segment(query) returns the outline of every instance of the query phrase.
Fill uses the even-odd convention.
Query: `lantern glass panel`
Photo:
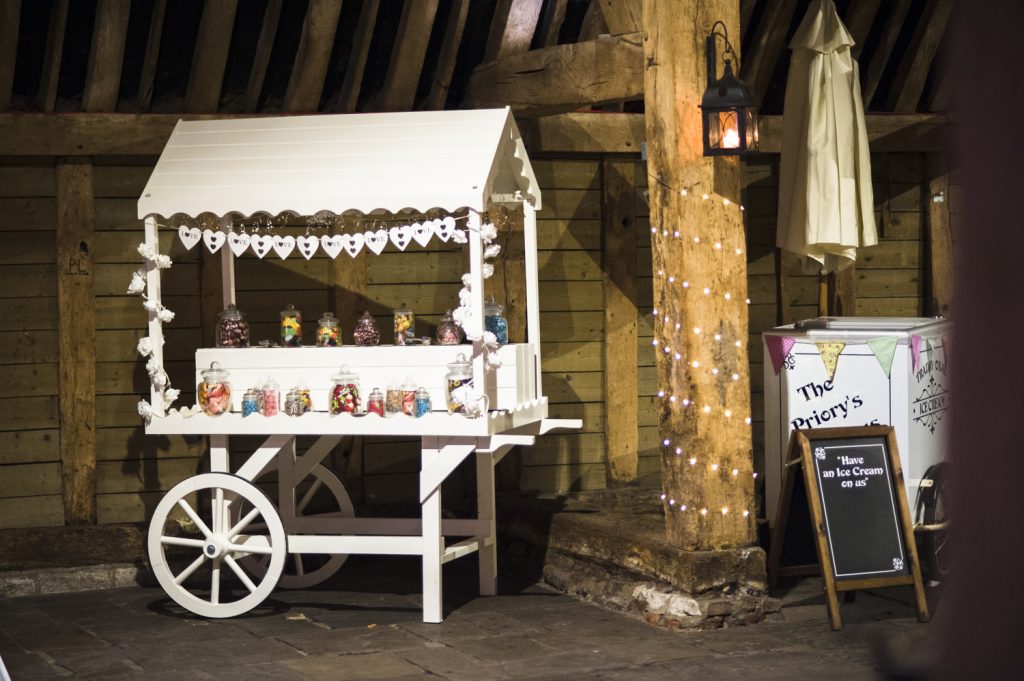
[[[752,151],[759,149],[759,137],[756,110],[749,108],[743,111],[745,122],[746,149]]]
[[[717,125],[719,137],[718,143],[714,146],[725,149],[737,149],[740,145],[740,140],[738,124],[737,112],[733,110],[717,112]]]

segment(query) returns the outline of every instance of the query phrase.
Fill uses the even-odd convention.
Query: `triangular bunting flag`
[[[793,337],[767,335],[764,337],[772,362],[774,373],[778,375],[786,358],[796,341]]]
[[[830,381],[834,379],[839,356],[846,344],[839,341],[830,341],[826,342],[815,342],[825,366]]]
[[[921,336],[916,335],[912,335],[910,340],[912,364],[913,371],[916,371],[920,362],[920,356],[922,339]]]
[[[898,343],[898,339],[892,336],[873,339],[866,342],[879,363],[886,377],[889,379],[894,356]]]

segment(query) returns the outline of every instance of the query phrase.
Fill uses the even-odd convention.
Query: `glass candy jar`
[[[399,415],[402,413],[403,393],[402,387],[393,379],[386,390],[385,407],[385,416],[392,416]]]
[[[436,337],[439,344],[444,345],[457,345],[463,342],[463,334],[462,330],[454,320],[449,310],[442,318],[437,327]]]
[[[409,416],[415,416],[416,385],[412,381],[408,377],[402,387],[402,397],[401,408],[402,414]]]
[[[415,313],[403,303],[401,307],[394,310],[394,345],[406,345],[409,341],[415,337]]]
[[[354,341],[357,346],[374,346],[379,344],[380,340],[380,330],[374,318],[370,315],[369,311],[364,311],[364,313],[357,321],[353,333]]]
[[[367,407],[367,413],[373,413],[382,417],[385,415],[384,406],[385,396],[379,389],[375,387],[368,396]]]
[[[218,316],[216,336],[216,346],[223,348],[249,347],[250,330],[242,312],[233,304],[229,304]]]
[[[231,405],[231,387],[228,381],[228,372],[220,368],[220,362],[212,362],[209,369],[201,371],[203,380],[197,385],[197,394],[198,402],[204,414],[211,416],[216,416],[230,411]]]
[[[281,342],[286,347],[302,347],[302,315],[300,311],[295,309],[294,305],[289,304],[286,309],[282,310],[280,314]]]
[[[336,347],[341,345],[341,338],[339,321],[332,312],[325,312],[323,316],[318,320],[318,325],[316,337],[316,345],[319,347]]]
[[[415,396],[415,415],[417,418],[430,414],[432,407],[430,394],[425,388],[421,387],[417,389]]]
[[[259,403],[261,416],[275,416],[280,413],[280,391],[279,386],[273,378],[268,378],[262,386],[260,390],[260,398]]]
[[[464,413],[465,409],[464,405],[454,399],[453,394],[457,390],[462,387],[472,385],[472,375],[470,363],[466,358],[464,354],[460,353],[456,357],[455,361],[447,365],[448,371],[446,375],[446,397],[448,413]]]
[[[259,392],[254,388],[250,388],[244,393],[242,403],[242,416],[245,417],[250,415],[259,413]]]
[[[356,374],[350,371],[347,365],[341,367],[340,372],[332,377],[333,385],[330,398],[330,414],[348,413],[353,414],[361,413],[361,396],[358,378]]]
[[[499,345],[504,345],[508,343],[508,325],[506,320],[503,315],[504,307],[496,302],[492,295],[484,306],[484,322],[485,330],[493,333],[496,337]]]
[[[306,410],[304,397],[298,388],[292,388],[287,394],[284,405],[285,413],[290,416],[301,416]]]

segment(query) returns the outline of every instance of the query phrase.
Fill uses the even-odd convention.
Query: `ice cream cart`
[[[533,444],[535,437],[554,430],[579,427],[580,421],[551,419],[541,385],[536,219],[542,195],[509,109],[178,121],[139,201],[138,214],[145,221],[144,263],[129,291],[141,294],[149,315],[148,336],[139,344],[152,384],[150,400],[139,402],[148,434],[192,434],[210,437],[210,471],[185,480],[167,492],[153,513],[148,536],[150,561],[159,584],[180,606],[206,617],[232,617],[258,606],[277,585],[307,587],[331,576],[348,554],[411,554],[422,558],[423,620],[442,621],[441,564],[478,552],[480,594],[496,593],[494,466],[512,446]],[[216,393],[221,413],[172,405],[178,394],[163,368],[164,326],[174,321],[161,296],[161,272],[174,264],[160,252],[159,232],[173,229],[185,245],[220,253],[223,273],[222,292],[225,306],[235,301],[234,259],[249,250],[260,259],[323,256],[344,260],[359,253],[422,247],[434,239],[466,243],[468,264],[456,316],[472,345],[200,348],[196,353],[197,382],[205,382],[211,368],[230,376],[235,389]],[[322,462],[344,436],[413,436],[421,439],[418,518],[356,518],[344,484]],[[501,345],[484,328],[484,279],[493,269],[495,227],[484,219],[487,210],[500,206],[523,210],[527,339]],[[343,365],[359,372],[363,388],[384,383],[395,370],[414,376],[432,399],[433,410],[421,416],[382,417],[359,408],[331,414],[332,377]],[[391,228],[294,235],[270,228],[254,234],[239,229],[230,217],[287,214],[299,216],[388,216]],[[241,387],[268,374],[285,386],[300,377],[307,382],[310,410],[300,416],[245,414]],[[477,518],[442,519],[441,483],[470,456],[476,461]],[[469,378],[450,414],[445,369],[461,352],[469,357]],[[261,436],[264,442],[233,471],[228,449],[234,436]],[[270,472],[277,475],[276,503],[254,481]],[[221,227],[201,229],[192,219],[205,214],[220,217]],[[328,508],[309,512],[312,495],[328,496]],[[315,435],[315,443],[299,456],[295,438]],[[312,570],[302,558],[316,556]]]

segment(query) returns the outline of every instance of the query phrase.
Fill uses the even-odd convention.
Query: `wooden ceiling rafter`
[[[642,0],[597,0],[608,33],[612,35],[618,35],[638,32],[642,30],[642,21],[643,11]]]
[[[923,15],[916,28],[910,43],[899,65],[897,73],[889,90],[888,107],[898,113],[907,113],[916,111],[924,89],[928,75],[942,40],[953,6],[952,0],[929,0]]]
[[[749,34],[750,26],[754,11],[757,4],[757,0],[740,0],[740,21],[741,33],[744,38]]]
[[[100,0],[97,9],[87,67],[86,77],[82,101],[82,110],[89,112],[116,111],[124,56],[124,50],[131,7],[131,0]]]
[[[333,48],[342,6],[340,0],[310,0],[304,21],[299,46],[296,53],[283,104],[283,110],[290,112],[317,112],[321,99]]]
[[[55,0],[51,10],[47,34],[46,50],[40,77],[40,83],[35,102],[36,108],[41,111],[50,112],[55,109],[60,70],[61,66],[69,5],[69,0]]]
[[[185,98],[184,112],[217,112],[219,105],[237,8],[238,0],[206,0],[203,7]]]
[[[13,1],[0,3],[0,112],[9,110],[12,98],[15,67],[19,35],[21,4],[20,0],[11,0]]]
[[[584,15],[577,42],[582,43],[594,40],[603,34],[607,34],[609,30],[600,7],[599,0],[591,0]]]
[[[543,0],[498,0],[492,20],[484,58],[485,62],[494,61],[515,53],[529,50],[540,19]]]
[[[283,0],[269,0],[265,10],[257,45],[242,101],[242,111],[248,113],[255,112],[258,107],[278,28]]]
[[[439,0],[423,0],[404,5],[382,89],[375,97],[375,105],[371,108],[377,111],[409,111],[413,109],[418,85],[423,68],[431,31],[437,12]]]
[[[328,106],[328,110],[334,112],[352,112],[356,111],[375,25],[379,11],[380,0],[364,0],[360,12],[353,38],[348,64],[341,88],[331,100]]]
[[[565,19],[568,0],[549,0],[548,4],[543,14],[540,27],[538,29],[541,35],[540,47],[551,47],[558,44],[560,32]]]
[[[880,40],[871,55],[866,74],[862,79],[862,93],[865,109],[869,108],[879,85],[900,33],[902,27],[910,8],[911,0],[894,0],[891,4],[890,11],[883,29]]]
[[[151,16],[147,38],[146,48],[141,69],[135,107],[135,111],[144,112],[149,110],[152,102],[164,22],[166,16],[167,0],[155,0]]]
[[[759,100],[763,100],[780,56],[786,47],[786,37],[790,27],[796,7],[796,0],[773,0],[762,15],[757,26],[750,29],[754,31],[747,53],[741,56],[740,63],[741,70],[739,75],[748,85]],[[732,39],[734,47],[738,46],[739,36]]]
[[[865,43],[876,18],[881,0],[853,0],[848,6],[843,19],[855,42],[854,46],[851,51],[854,58],[858,59],[863,49]]]
[[[445,108],[457,59],[463,36],[468,14],[470,0],[454,0],[446,25],[445,31],[434,72],[429,93],[420,108],[427,110],[439,110]]]

